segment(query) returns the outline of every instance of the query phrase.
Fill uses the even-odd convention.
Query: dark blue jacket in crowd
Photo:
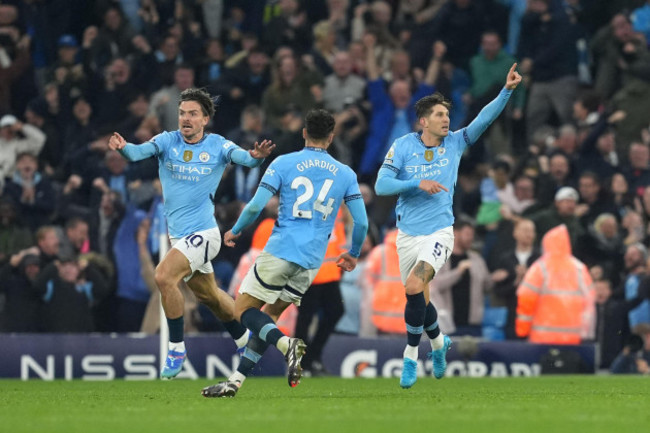
[[[149,298],[150,294],[149,290],[141,275],[139,253],[136,237],[136,233],[139,225],[146,216],[146,212],[129,205],[126,210],[124,217],[117,231],[114,242],[113,249],[117,274],[117,297],[142,302],[147,302]]]
[[[520,59],[529,58],[533,60],[533,66],[532,75],[533,81],[542,82],[549,82],[567,76],[577,76],[577,49],[567,49],[576,46],[576,34],[566,14],[562,12],[553,12],[551,20],[543,22],[540,15],[532,12],[526,13],[522,19],[518,55]]]
[[[394,123],[395,113],[395,107],[386,89],[386,82],[382,79],[378,79],[369,81],[367,86],[368,96],[373,108],[369,128],[369,135],[367,139],[366,146],[360,165],[360,174],[365,175],[375,175],[379,167],[385,156],[385,152],[388,140]],[[412,125],[416,120],[414,108],[415,103],[421,98],[431,94],[435,91],[435,87],[422,83],[418,87],[412,97],[407,110],[408,122]]]

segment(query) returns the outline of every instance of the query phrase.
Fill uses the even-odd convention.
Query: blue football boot
[[[444,377],[446,370],[447,366],[446,355],[452,345],[452,341],[449,337],[445,335],[444,340],[443,347],[439,349],[429,352],[428,357],[432,359],[433,367],[433,374],[436,379],[440,379]]]
[[[409,358],[403,358],[403,367],[400,380],[400,385],[402,388],[407,389],[413,386],[417,379],[417,361],[413,360]]]
[[[160,375],[164,379],[171,379],[175,377],[179,374],[182,369],[183,363],[187,356],[186,351],[182,352],[178,352],[169,350],[165,363]]]

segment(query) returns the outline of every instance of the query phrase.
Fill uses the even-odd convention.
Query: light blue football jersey
[[[448,188],[448,192],[443,191],[430,195],[418,188],[413,188],[400,193],[396,208],[397,220],[397,227],[405,233],[413,236],[430,234],[436,231],[453,225],[454,219],[452,208],[453,198],[460,161],[463,153],[470,141],[465,128],[458,131],[449,133],[438,147],[426,147],[421,139],[420,133],[410,133],[396,140],[387,154],[382,167],[396,173],[399,180],[415,180],[428,179],[436,181]]]
[[[311,147],[307,147],[303,150],[280,156],[271,163],[260,182],[260,186],[280,196],[279,214],[276,224],[264,250],[275,256],[309,269],[319,268],[325,255],[329,238],[332,232],[338,210],[342,202],[362,198],[356,176],[352,169],[336,160],[323,149]]]
[[[179,238],[198,231],[214,228],[217,224],[214,214],[214,205],[209,196],[215,193],[226,167],[231,161],[232,152],[241,147],[217,134],[206,134],[202,140],[194,144],[186,143],[179,130],[170,132],[164,132],[151,139],[148,143],[152,143],[156,149],[155,155],[159,161],[159,177],[162,184],[165,215],[167,219],[170,237]]]

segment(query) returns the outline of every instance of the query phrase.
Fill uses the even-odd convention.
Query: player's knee
[[[425,290],[425,285],[423,281],[418,278],[410,275],[407,279],[405,286],[407,296],[408,295],[413,295],[421,293]]]
[[[158,265],[155,270],[154,278],[158,288],[162,291],[166,290],[169,286],[175,284],[171,280],[171,276],[167,269],[164,266]]]

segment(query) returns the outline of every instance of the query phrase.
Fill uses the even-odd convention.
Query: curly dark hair
[[[179,107],[182,102],[189,101],[194,101],[198,103],[201,107],[204,116],[214,117],[215,111],[215,107],[213,99],[208,92],[202,89],[193,88],[189,88],[183,91],[182,91],[180,96]]]
[[[335,124],[335,120],[332,114],[326,110],[322,109],[315,109],[308,112],[305,118],[305,128],[309,137],[315,140],[321,140],[325,139],[333,132]]]
[[[424,97],[418,100],[415,105],[415,109],[417,118],[427,117],[431,113],[434,106],[437,105],[442,105],[451,111],[452,105],[451,101],[447,100],[441,93],[437,92],[435,93]]]

